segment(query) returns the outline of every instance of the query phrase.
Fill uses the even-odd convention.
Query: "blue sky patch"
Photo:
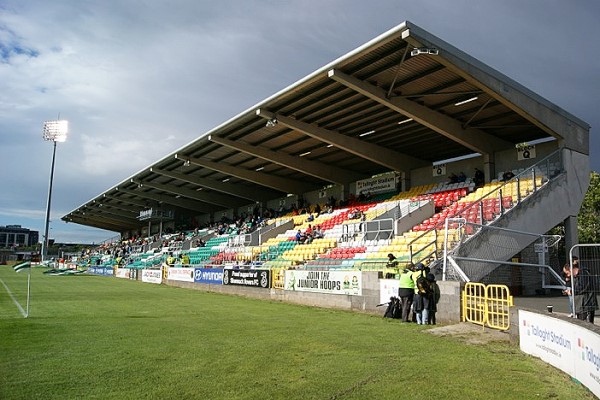
[[[10,44],[0,43],[0,61],[3,63],[9,63],[11,58],[17,55],[25,55],[31,58],[39,57],[39,51],[32,49],[23,47],[18,45]]]

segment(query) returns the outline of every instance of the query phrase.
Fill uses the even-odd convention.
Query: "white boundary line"
[[[20,311],[24,318],[27,318],[27,314],[25,311],[13,295],[9,288],[8,287],[2,279],[0,279],[0,281],[6,290],[10,297],[13,301]]]

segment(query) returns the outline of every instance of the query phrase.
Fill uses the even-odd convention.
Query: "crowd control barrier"
[[[485,285],[481,283],[467,282],[462,294],[462,319],[465,321],[499,330],[508,330],[510,327],[510,307],[514,305],[513,299],[507,286],[503,285]]]

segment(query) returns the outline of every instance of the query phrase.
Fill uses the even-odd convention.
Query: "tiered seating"
[[[435,193],[447,191],[453,191],[457,189],[463,189],[468,192],[472,192],[475,187],[475,183],[469,177],[465,182],[449,183],[440,183],[435,186],[427,191],[427,193]]]
[[[442,232],[443,223],[447,217],[462,217],[471,222],[484,223],[494,220],[505,210],[513,206],[519,197],[525,197],[536,187],[541,186],[543,178],[539,177],[534,184],[531,179],[521,178],[519,190],[515,182],[511,182],[502,187],[502,199],[497,190],[504,183],[498,182],[490,183],[469,194],[473,182],[467,182],[460,184],[437,184],[423,185],[393,196],[387,201],[353,205],[344,209],[336,209],[333,213],[317,215],[313,221],[307,222],[309,214],[285,216],[271,221],[292,219],[295,227],[258,246],[239,247],[225,250],[227,237],[213,238],[208,242],[206,247],[189,252],[192,265],[208,261],[219,264],[230,262],[263,262],[264,267],[287,267],[304,263],[306,267],[379,269],[384,268],[388,261],[387,254],[392,253],[401,264],[416,258],[425,258],[442,248],[444,240]],[[373,241],[340,242],[344,224],[359,223],[361,220],[348,220],[348,213],[356,207],[364,213],[366,220],[371,220],[404,202],[413,202],[432,199],[438,212],[402,235],[390,239]],[[294,240],[297,230],[305,231],[310,223],[313,227],[320,226],[325,235],[324,239],[315,239],[311,244],[299,244]],[[458,230],[452,225],[448,236],[452,245],[460,239]]]
[[[212,258],[217,256],[224,248],[228,241],[229,235],[224,235],[211,238],[206,243],[205,247],[200,247],[190,251],[188,254],[190,258],[190,265],[200,265],[204,262],[209,260]]]
[[[403,203],[399,200],[406,202],[415,201],[415,196],[423,195],[428,191],[439,189],[439,185],[432,184],[414,188],[410,191],[393,196],[389,202],[357,204],[347,208],[335,210],[332,214],[321,214],[312,221],[306,221],[309,214],[282,217],[294,220],[295,227],[259,246],[237,253],[237,261],[263,260],[265,267],[288,266],[298,263],[305,263],[307,267],[317,267],[322,266],[352,268],[358,262],[363,268],[370,265],[379,265],[387,263],[387,254],[392,251],[400,261],[408,260],[410,256],[407,245],[408,238],[402,237],[391,240],[370,242],[366,245],[362,242],[355,243],[351,242],[338,247],[338,242],[342,235],[344,224],[357,223],[361,220],[349,220],[348,215],[353,209],[357,208],[364,213],[366,220],[370,220]],[[316,239],[310,244],[304,244],[298,245],[295,240],[295,235],[298,229],[305,231],[309,224],[314,227],[320,226],[326,237],[322,239]],[[467,190],[463,188],[439,192],[429,194],[427,198],[439,199],[441,208],[448,202],[444,200],[454,201],[464,195]]]
[[[294,263],[290,260],[284,260],[278,259],[280,260],[270,260],[265,262],[262,266],[265,268],[284,268],[291,267]]]
[[[328,249],[336,246],[338,242],[334,239],[328,238],[318,238],[313,240],[313,242],[309,244],[298,244],[294,241],[284,241],[280,242],[276,252],[278,255],[278,259],[300,262],[315,259],[320,254]]]
[[[442,224],[447,217],[457,217],[464,218],[469,222],[477,224],[486,224],[492,222],[501,215],[504,211],[513,207],[520,200],[531,194],[537,188],[544,184],[544,177],[538,176],[534,184],[533,178],[523,178],[505,183],[503,182],[495,182],[489,183],[455,202],[440,212],[413,229],[414,230],[430,231],[436,229],[441,230],[443,226]],[[467,235],[473,233],[473,227],[469,225],[465,227]],[[418,249],[417,242],[414,242],[412,247]],[[457,228],[454,223],[450,228]],[[453,242],[459,239],[452,237]],[[417,251],[427,250],[425,248]]]
[[[363,253],[367,251],[367,246],[358,246],[356,247],[336,247],[332,249],[326,255],[327,258],[332,259],[353,259],[357,253]]]
[[[156,253],[152,250],[143,253],[135,254],[130,255],[129,259],[134,261],[130,261],[126,266],[128,268],[137,268],[141,269],[154,267],[159,265],[163,262],[166,257],[163,255],[166,253]]]
[[[433,193],[423,194],[418,196],[413,199],[415,201],[432,200],[437,210],[449,206],[463,197],[467,195],[467,189],[461,188],[462,189],[457,189],[437,192]]]
[[[336,210],[331,214],[325,214],[329,216],[329,218],[319,224],[324,232],[326,232],[330,230],[336,226],[341,224],[348,219],[348,214],[350,210],[348,208],[344,209]]]

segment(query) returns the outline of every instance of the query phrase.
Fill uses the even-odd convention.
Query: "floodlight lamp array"
[[[45,141],[65,142],[67,138],[68,130],[68,120],[52,120],[44,122],[43,131],[43,137]]]
[[[423,54],[434,55],[438,55],[440,51],[436,48],[420,47],[422,48],[414,48],[411,52],[411,56],[415,56]]]

